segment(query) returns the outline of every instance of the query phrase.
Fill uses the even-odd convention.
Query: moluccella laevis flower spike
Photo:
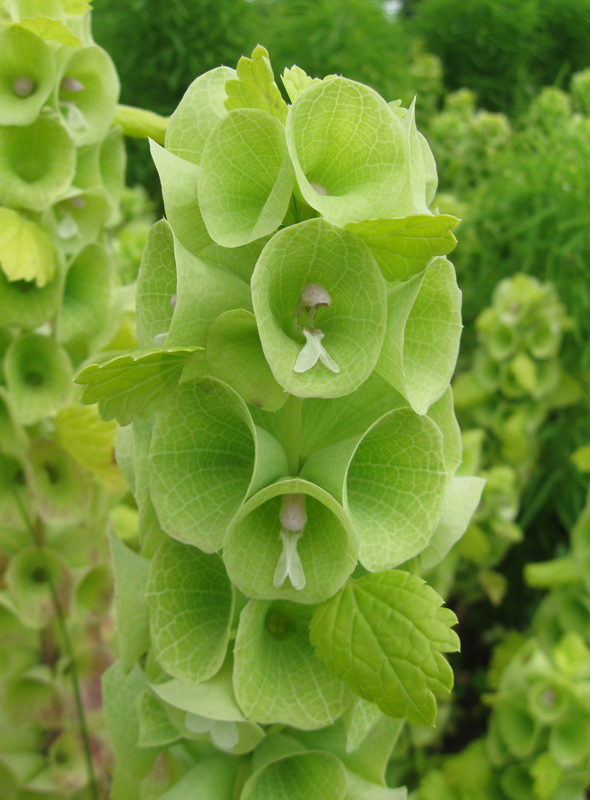
[[[150,230],[138,278],[137,307],[138,352],[87,367],[76,379],[86,387],[81,398],[120,423],[116,455],[137,498],[140,541],[137,553],[115,541],[121,658],[103,681],[111,741],[123,741],[121,697],[137,731],[137,774],[175,762],[174,742],[187,741],[183,787],[197,795],[213,784],[218,767],[239,800],[270,800],[277,788],[291,798],[342,800],[387,790],[370,782],[385,770],[386,755],[375,755],[375,772],[359,774],[350,753],[362,746],[388,754],[399,732],[399,717],[433,725],[437,709],[433,692],[451,688],[452,672],[442,654],[458,648],[453,614],[416,573],[423,563],[434,567],[464,532],[483,488],[480,478],[456,476],[462,448],[449,382],[455,365],[461,328],[460,297],[453,266],[446,256],[454,247],[456,218],[432,212],[437,173],[430,149],[416,127],[414,109],[388,103],[369,87],[342,77],[312,79],[295,66],[282,76],[291,103],[278,90],[266,50],[259,46],[234,69],[222,66],[195,79],[169,122],[164,145],[150,144],[161,179],[166,216]],[[128,746],[115,754],[126,771],[136,769]]]

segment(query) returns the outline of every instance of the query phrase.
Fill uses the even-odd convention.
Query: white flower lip
[[[324,333],[320,330],[315,328],[308,330],[304,328],[302,331],[306,339],[306,343],[299,354],[293,369],[294,372],[301,373],[305,372],[315,366],[318,360],[334,373],[339,373],[340,368],[329,355],[321,342],[324,337]]]
[[[305,586],[306,581],[300,557],[297,551],[297,543],[302,534],[300,531],[291,531],[281,530],[280,535],[283,547],[275,572],[273,582],[275,588],[281,588],[288,576],[294,589],[301,591]]]

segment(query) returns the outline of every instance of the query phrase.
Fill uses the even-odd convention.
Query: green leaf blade
[[[449,627],[457,621],[449,609],[441,609],[442,599],[418,577],[396,570],[368,575],[356,582],[349,582],[339,594],[318,609],[310,625],[311,638],[316,654],[336,676],[343,680],[360,696],[377,704],[384,714],[395,717],[403,717],[417,724],[433,725],[436,717],[436,704],[433,691],[450,691],[453,682],[452,671],[442,653],[459,649],[458,637]]]

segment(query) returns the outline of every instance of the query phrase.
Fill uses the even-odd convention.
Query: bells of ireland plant
[[[437,694],[449,692],[454,678],[444,654],[459,648],[454,614],[407,563],[423,552],[434,565],[462,535],[480,498],[482,479],[455,476],[461,460],[461,440],[449,384],[455,366],[461,330],[461,296],[448,255],[456,244],[452,231],[459,220],[430,211],[437,183],[434,159],[415,123],[414,109],[388,103],[369,87],[342,77],[312,79],[295,66],[281,76],[289,103],[276,85],[267,51],[260,45],[234,69],[221,67],[196,78],[170,119],[163,146],[151,141],[152,154],[160,175],[167,217],[151,227],[136,284],[138,350],[84,368],[77,376],[85,403],[96,403],[103,420],[118,420],[117,459],[137,500],[140,550],[112,538],[120,657],[103,680],[107,724],[116,759],[112,799],[146,796],[159,780],[157,797],[226,800],[405,798],[405,788],[386,786],[385,767],[404,721],[434,725]]]
[[[137,514],[119,503],[128,490],[114,458],[116,423],[101,420],[95,407],[79,405],[72,378],[88,358],[106,360],[112,348],[133,347],[133,329],[121,326],[125,311],[132,319],[132,288],[123,286],[115,269],[111,238],[118,233],[122,216],[118,205],[124,182],[125,156],[122,132],[114,123],[119,84],[111,58],[91,40],[89,4],[80,0],[12,0],[0,3],[0,559],[2,578],[0,597],[0,797],[9,799],[37,796],[97,800],[107,797],[113,760],[105,730],[100,687],[101,674],[113,661],[113,576],[105,530],[115,525],[132,536]]]

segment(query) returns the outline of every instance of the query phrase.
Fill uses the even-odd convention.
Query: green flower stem
[[[284,407],[284,418],[283,441],[284,447],[287,457],[287,462],[290,476],[296,477],[299,473],[300,467],[301,434],[302,420],[302,399],[291,394]]]
[[[567,556],[546,562],[529,564],[525,566],[525,570],[524,575],[526,583],[530,586],[537,588],[550,588],[573,584],[579,582],[581,578],[579,569],[574,559],[570,556]]]
[[[117,105],[114,121],[114,124],[122,127],[124,135],[133,138],[151,138],[160,145],[164,144],[165,135],[169,120],[169,117],[164,117],[153,112],[124,105]]]
[[[84,750],[91,796],[92,800],[99,800],[92,762],[91,752],[89,739],[79,685],[79,678],[72,645],[63,611],[61,607],[55,586],[52,579],[50,566],[43,545],[43,530],[36,530],[27,513],[18,492],[13,491],[22,517],[33,539],[41,554],[48,579],[52,599],[56,612],[58,624],[63,641],[65,651],[71,665],[71,673],[76,709],[79,721]]]

